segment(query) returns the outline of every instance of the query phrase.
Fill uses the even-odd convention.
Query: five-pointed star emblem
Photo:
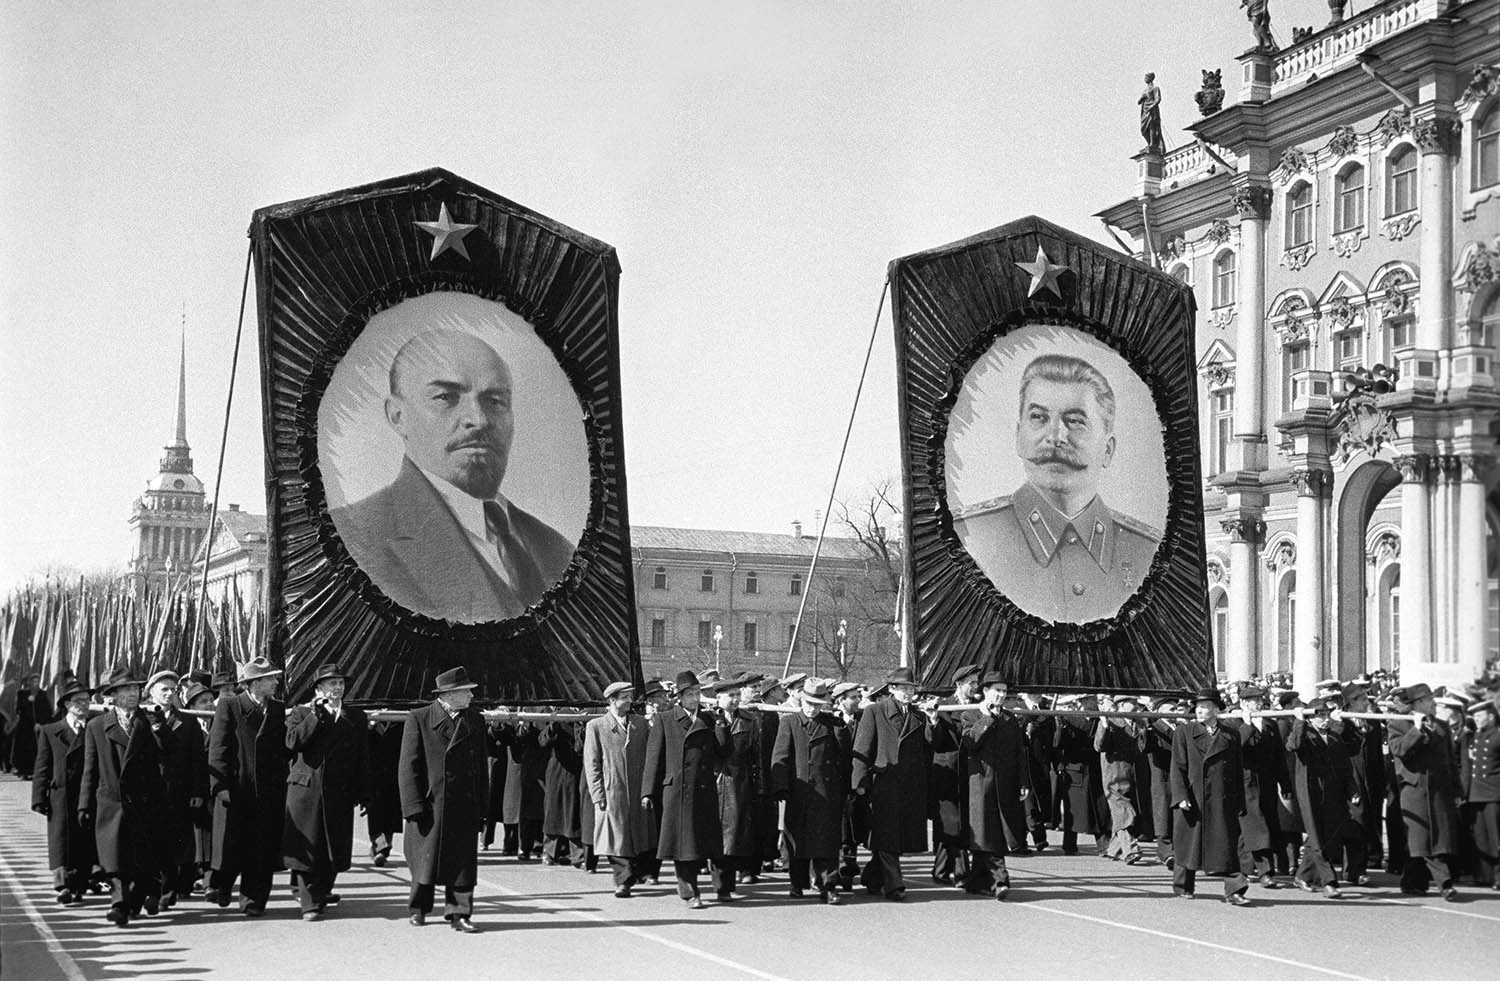
[[[1028,298],[1035,296],[1038,291],[1044,289],[1051,291],[1058,299],[1062,299],[1062,292],[1059,278],[1065,272],[1069,271],[1067,266],[1053,265],[1042,247],[1038,245],[1035,262],[1020,262],[1014,263],[1032,277],[1027,294]]]
[[[471,259],[463,240],[464,236],[479,226],[472,224],[454,223],[445,203],[441,203],[438,221],[417,221],[412,223],[434,236],[430,260],[434,260],[450,248],[466,259]]]

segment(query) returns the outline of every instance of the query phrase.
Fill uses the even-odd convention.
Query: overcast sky
[[[250,215],[255,208],[437,165],[616,246],[622,266],[620,316],[629,508],[634,523],[780,531],[824,505],[888,260],[1034,213],[1107,242],[1092,213],[1131,194],[1141,73],[1157,72],[1169,145],[1182,142],[1202,68],[1222,68],[1231,100],[1251,33],[1235,0],[989,0],[985,2],[620,2],[200,3],[5,0],[0,59],[0,403],[0,589],[52,563],[91,569],[127,560],[129,511],[172,434],[179,324],[187,323],[189,436],[199,476],[213,488]],[[887,311],[841,486],[850,492],[898,472],[894,359]],[[225,461],[223,501],[265,511],[253,290]],[[1325,0],[1273,2],[1276,35],[1328,19]]]

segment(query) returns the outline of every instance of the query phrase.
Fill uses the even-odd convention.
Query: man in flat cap
[[[284,704],[275,697],[282,672],[262,656],[240,665],[239,678],[245,690],[218,703],[209,739],[208,763],[214,811],[214,869],[206,896],[222,908],[229,905],[236,879],[240,881],[241,911],[248,917],[263,916],[275,873],[281,869],[281,842],[285,809],[288,766]]]
[[[930,774],[930,797],[933,810],[932,821],[933,851],[932,878],[937,884],[962,886],[969,869],[964,843],[964,808],[960,772],[960,730],[972,716],[966,712],[962,719],[956,716],[938,716],[934,733],[938,738],[932,754]],[[957,668],[953,675],[954,690],[950,700],[957,704],[977,704],[981,668],[975,664],[966,664]]]
[[[1340,722],[1342,737],[1348,747],[1353,782],[1360,788],[1361,803],[1351,807],[1351,817],[1362,829],[1362,845],[1357,854],[1346,841],[1346,861],[1355,868],[1346,870],[1349,881],[1356,885],[1365,885],[1369,878],[1364,874],[1371,863],[1380,864],[1384,859],[1381,829],[1381,809],[1387,795],[1386,764],[1384,753],[1386,734],[1383,723],[1376,720],[1346,718]],[[1356,680],[1344,686],[1343,693],[1346,711],[1356,713],[1371,712],[1368,681]]]
[[[1255,714],[1263,707],[1267,692],[1258,686],[1246,685],[1239,689],[1239,718],[1226,718],[1225,722],[1238,730],[1241,739],[1246,811],[1241,821],[1242,843],[1251,856],[1257,883],[1268,888],[1275,888],[1275,851],[1280,830],[1279,817],[1279,797],[1292,794],[1291,778],[1287,768],[1288,755],[1275,722]]]
[[[1297,804],[1306,836],[1292,882],[1305,891],[1321,890],[1327,898],[1341,898],[1332,862],[1341,856],[1344,838],[1351,832],[1349,813],[1349,798],[1357,795],[1349,785],[1348,749],[1340,734],[1330,731],[1330,714],[1338,705],[1338,699],[1316,696],[1311,711],[1299,707],[1285,747],[1295,758],[1293,782]]]
[[[78,817],[80,793],[85,761],[85,731],[92,691],[75,679],[61,689],[58,700],[66,714],[61,720],[43,725],[39,728],[32,786],[32,810],[47,819],[49,866],[52,870],[59,903],[65,906],[80,904],[87,889],[96,854],[93,830],[81,824]]]
[[[779,804],[766,784],[757,803],[757,833],[759,837],[759,853],[762,860],[761,871],[775,872],[780,858]],[[755,712],[759,731],[757,737],[762,773],[768,773],[771,765],[771,757],[780,725],[781,713],[769,710]],[[761,681],[756,687],[756,700],[764,706],[779,706],[787,703],[789,696],[780,679],[770,678]]]
[[[711,875],[719,901],[731,900],[738,880],[759,876],[762,861],[759,828],[761,791],[769,776],[763,768],[759,740],[759,721],[755,714],[739,708],[742,686],[740,678],[720,679],[711,691],[716,701],[715,711],[729,727],[730,749],[719,769],[718,788],[723,847],[721,855],[714,860]]]
[[[853,793],[851,788],[846,794],[841,830],[839,885],[846,892],[851,891],[859,874],[858,851],[860,844],[867,840],[869,807],[868,799]],[[854,741],[862,712],[860,706],[863,695],[862,686],[855,682],[844,681],[834,686],[833,693],[833,718],[836,723],[843,752],[851,767]]]
[[[1172,762],[1172,795],[1175,812],[1174,837],[1175,862],[1173,888],[1175,896],[1193,898],[1197,871],[1224,876],[1225,902],[1239,906],[1251,904],[1244,894],[1249,884],[1242,870],[1249,859],[1241,852],[1240,818],[1245,810],[1241,746],[1238,732],[1222,722],[1219,715],[1224,703],[1216,687],[1201,688],[1194,696],[1195,720],[1174,731]]]
[[[202,727],[178,709],[179,674],[170,670],[159,670],[148,677],[146,687],[147,703],[143,709],[157,743],[166,790],[166,797],[157,829],[160,867],[163,879],[161,909],[170,909],[182,898],[190,894],[197,876],[196,853],[198,816],[204,808],[208,792],[207,752]]]
[[[645,770],[642,782],[643,805],[656,811],[660,824],[657,857],[674,862],[678,896],[693,909],[704,909],[697,880],[707,863],[722,854],[722,829],[717,788],[717,770],[730,751],[731,740],[726,720],[702,709],[700,684],[694,672],[682,671],[676,677],[676,706],[664,714],[649,733]]]
[[[837,723],[826,711],[833,688],[826,680],[809,679],[802,688],[797,716],[789,716],[778,729],[769,781],[776,798],[786,803],[784,826],[789,856],[790,896],[800,899],[809,888],[815,887],[823,903],[836,906],[840,901],[835,889],[845,799],[847,795],[848,763]]]
[[[436,885],[445,889],[444,917],[456,932],[479,933],[472,922],[473,894],[477,879],[478,843],[483,824],[488,775],[485,719],[471,704],[476,683],[470,682],[466,669],[461,666],[439,673],[434,684],[434,701],[412,712],[405,723],[398,765],[402,813],[405,818],[404,849],[412,884],[408,903],[409,923],[421,927],[434,906]]]
[[[966,715],[961,738],[962,770],[966,780],[966,821],[971,866],[963,885],[967,893],[989,894],[1002,901],[1009,892],[1010,882],[1005,861],[1009,840],[1019,830],[1023,845],[1026,822],[1025,806],[1031,791],[1031,774],[1024,726],[1002,706],[1007,692],[1006,678],[998,672],[989,672],[982,677],[983,699],[978,712]]]
[[[904,900],[906,889],[900,863],[901,854],[927,850],[927,833],[930,747],[934,731],[933,719],[915,708],[916,680],[910,668],[897,668],[887,679],[891,697],[873,704],[863,712],[854,743],[851,781],[856,793],[870,801],[870,860],[861,872],[861,881],[869,894],[882,893],[888,900]]]
[[[192,813],[194,879],[191,886],[191,893],[204,893],[212,866],[213,846],[213,815],[208,791],[207,762],[208,745],[215,706],[215,694],[212,688],[197,682],[190,682],[181,693],[180,701],[190,723],[197,728],[196,749],[204,776],[204,790],[202,803]]]
[[[629,898],[633,886],[644,877],[636,859],[654,848],[651,816],[643,806],[642,779],[644,775],[649,727],[643,717],[630,713],[634,690],[629,682],[613,682],[603,692],[609,711],[585,725],[583,771],[587,795],[595,811],[592,842],[595,854],[606,857],[611,867],[617,898]]]
[[[955,519],[954,528],[969,554],[1001,591],[1025,612],[1052,622],[1079,623],[1115,616],[1148,574],[1163,532],[1106,506],[1098,488],[1115,455],[1116,398],[1109,380],[1088,361],[1055,352],[1033,359],[1022,372],[1015,449],[1024,466],[1027,480],[1012,494],[968,508]]]
[[[156,829],[165,796],[157,743],[139,706],[143,679],[122,665],[108,672],[99,691],[112,699],[112,707],[89,722],[84,733],[84,764],[78,799],[78,822],[94,828],[98,862],[111,887],[111,904],[108,919],[122,928],[143,909],[150,915],[158,912],[161,886]]]
[[[1459,851],[1460,831],[1456,797],[1458,781],[1448,727],[1434,717],[1434,694],[1428,685],[1420,683],[1392,693],[1421,721],[1395,720],[1388,723],[1388,745],[1400,791],[1401,811],[1406,815],[1408,862],[1402,881],[1402,891],[1413,895],[1425,891],[1419,868],[1425,864],[1427,873],[1446,901],[1459,901],[1451,870],[1452,857]]]
[[[337,898],[333,891],[336,875],[351,868],[355,806],[365,808],[371,795],[366,714],[359,709],[343,703],[347,677],[336,662],[320,665],[313,679],[313,699],[290,708],[286,717],[286,746],[292,756],[287,781],[286,815],[282,832],[282,863],[289,869],[304,921],[316,921]]]

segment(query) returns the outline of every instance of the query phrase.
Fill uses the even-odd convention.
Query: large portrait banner
[[[594,698],[609,680],[639,676],[621,434],[616,306],[619,267],[612,248],[441,170],[435,170],[257,211],[252,226],[257,275],[270,534],[267,583],[270,655],[285,666],[293,693],[304,691],[320,664],[336,660],[348,673],[352,698],[426,698],[436,674],[461,663],[485,696],[517,702]]]
[[[939,685],[959,663],[977,663],[1003,671],[1017,686],[1105,691],[1169,690],[1207,683],[1213,678],[1208,619],[1190,291],[1171,277],[1039,219],[1029,217],[967,240],[896,260],[891,269],[902,429],[908,618],[917,665],[926,682]]]

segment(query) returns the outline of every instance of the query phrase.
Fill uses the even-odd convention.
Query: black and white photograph
[[[1500,0],[655,0],[62,2],[7,2],[0,44],[0,539],[0,981],[714,977],[771,981],[957,978],[1398,979],[1489,976],[1500,929]]]

